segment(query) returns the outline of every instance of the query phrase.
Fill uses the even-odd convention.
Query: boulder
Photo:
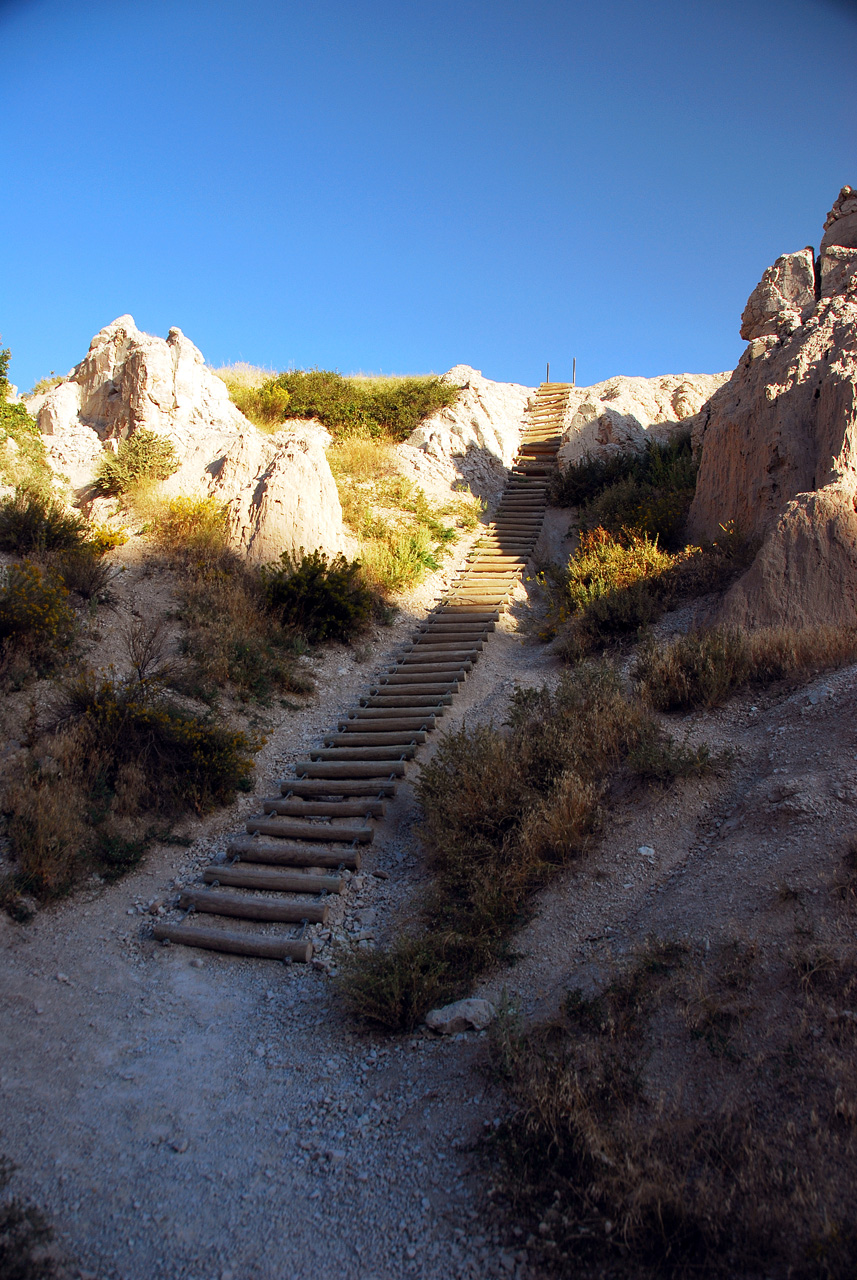
[[[820,273],[820,298],[829,298],[839,294],[854,293],[857,288],[857,248],[846,248],[836,245],[830,245],[821,252],[819,263]]]
[[[258,431],[241,433],[211,470],[211,495],[227,503],[230,543],[253,563],[267,563],[276,559],[284,551],[297,558],[302,550],[322,549],[332,555],[345,549],[342,514],[336,485],[327,462],[325,445],[331,442],[328,433],[319,425],[303,424],[301,428],[265,436]]]
[[[180,469],[162,486],[165,495],[213,496],[227,505],[231,543],[255,562],[277,559],[281,552],[320,549],[333,555],[345,547],[341,507],[324,448],[331,438],[318,424],[296,423],[272,435],[260,431],[231,403],[225,384],[206,367],[201,352],[175,327],[166,340],[139,332],[131,316],[122,316],[95,335],[85,359],[57,386],[27,405],[44,435],[49,461],[83,497],[90,487],[100,455],[142,428],[167,437],[175,447]]]
[[[802,321],[815,309],[816,291],[814,253],[810,246],[802,251],[783,255],[764,272],[762,279],[750,295],[741,319],[740,336],[747,341],[779,332],[781,312],[796,313]]]
[[[562,439],[558,455],[560,468],[578,463],[586,456],[594,457],[627,452],[641,452],[649,439],[664,441],[677,432],[690,432],[701,408],[730,375],[723,373],[711,375],[665,375],[657,378],[617,377],[591,386],[571,389],[562,429]]]
[[[467,998],[437,1009],[431,1010],[426,1016],[425,1022],[429,1029],[443,1035],[451,1035],[471,1029],[480,1031],[486,1028],[496,1016],[496,1010],[489,1001],[479,998]]]
[[[728,591],[720,613],[720,622],[750,628],[765,626],[807,627],[820,624],[853,626],[857,620],[857,515],[853,485],[836,483],[814,492],[800,494],[788,503],[765,539],[749,571]]]
[[[821,243],[821,252],[832,246],[839,246],[847,248],[857,248],[857,190],[845,185],[841,190],[824,224],[824,232]]]
[[[720,621],[751,626],[857,622],[857,294],[854,289],[855,253],[848,247],[829,242],[821,254],[821,295],[808,315],[785,305],[774,330],[751,340],[730,380],[708,402],[696,425],[695,440],[701,457],[697,487],[688,522],[688,536],[699,541],[716,539],[726,523],[759,542],[760,549],[749,571],[728,591],[719,614]],[[843,213],[831,226],[850,214],[853,192],[844,187],[837,204]]]
[[[480,496],[492,496],[505,482],[506,468],[511,466],[519,445],[524,412],[535,390],[518,384],[494,382],[484,378],[479,371],[465,365],[457,365],[442,376],[443,381],[461,389],[456,404],[440,410],[418,426],[408,439],[407,444],[446,464]]]
[[[714,395],[701,416],[696,437],[701,456],[696,492],[689,516],[688,533],[693,540],[715,540],[724,524],[732,523],[744,534],[759,539],[766,537],[795,496],[846,480],[855,482],[855,374],[857,370],[857,301],[841,297],[821,300],[814,316],[787,336],[758,339],[750,343],[729,382]]]

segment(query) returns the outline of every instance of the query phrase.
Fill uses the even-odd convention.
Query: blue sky
[[[553,379],[569,378],[574,355],[580,384],[622,373],[709,372],[733,367],[740,353],[739,313],[762,271],[778,254],[820,242],[822,222],[842,183],[857,184],[857,6],[838,0],[425,0],[421,3],[263,0],[141,0],[124,5],[98,0],[0,0],[0,144],[4,193],[0,208],[0,334],[12,351],[11,376],[24,389],[52,369],[63,373],[82,357],[94,332],[125,311],[152,334],[181,327],[213,365],[241,359],[273,368],[316,365],[349,371],[420,372],[468,362],[493,378],[537,384],[549,359]]]

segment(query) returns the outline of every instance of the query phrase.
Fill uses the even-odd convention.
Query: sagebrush
[[[93,483],[95,489],[104,494],[115,496],[127,494],[166,479],[179,468],[179,460],[172,442],[167,438],[146,428],[138,428],[133,434],[119,442],[116,452],[105,450],[99,458]]]
[[[436,377],[348,378],[334,371],[318,369],[294,370],[260,377],[246,366],[238,366],[234,373],[227,367],[216,371],[226,384],[234,403],[244,414],[258,425],[269,429],[278,427],[289,418],[314,418],[322,422],[336,437],[356,431],[397,441],[405,440],[427,415],[456,401],[458,390]]]
[[[622,767],[636,779],[664,781],[706,771],[713,763],[705,750],[675,745],[639,703],[625,695],[615,670],[606,663],[586,664],[564,675],[556,688],[516,690],[505,732],[491,726],[465,727],[442,737],[433,758],[422,766],[415,790],[422,810],[420,833],[434,879],[419,924],[384,953],[357,953],[344,967],[341,985],[352,1013],[374,1025],[407,1030],[416,1025],[433,1002],[455,998],[466,991],[474,976],[503,956],[510,937],[525,919],[530,894],[559,868],[585,852],[598,826],[602,801],[611,778]]]

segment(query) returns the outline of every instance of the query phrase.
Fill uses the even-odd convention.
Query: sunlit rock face
[[[59,385],[28,403],[44,435],[50,463],[81,494],[91,484],[100,456],[143,428],[170,439],[181,465],[163,487],[165,495],[213,496],[226,505],[231,543],[254,561],[274,560],[284,549],[295,555],[301,548],[335,553],[345,546],[341,507],[325,449],[331,438],[318,424],[298,422],[274,434],[261,432],[231,403],[225,384],[206,367],[202,353],[175,327],[165,340],[140,332],[131,316],[122,316],[95,335],[86,356]]]
[[[764,284],[768,301],[774,298],[773,283],[781,282],[782,308],[769,314],[763,331],[752,338],[730,380],[714,395],[699,417],[695,437],[701,455],[698,482],[687,529],[694,540],[715,539],[727,522],[761,542],[760,550],[749,572],[727,593],[722,619],[748,625],[808,625],[819,622],[857,623],[857,438],[857,301],[853,220],[857,212],[857,196],[845,186],[827,220],[820,258],[814,263],[815,297],[811,307],[802,300],[809,250],[779,258],[750,298],[758,298]],[[786,274],[780,266],[788,260],[802,265]]]

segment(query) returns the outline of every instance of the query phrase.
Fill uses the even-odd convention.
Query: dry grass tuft
[[[736,629],[715,629],[691,633],[662,648],[650,645],[641,652],[634,673],[644,699],[659,710],[674,711],[697,707],[710,708],[720,705],[735,691],[749,683],[765,685],[778,680],[797,677],[804,679],[814,674],[840,666],[857,659],[857,628],[825,626],[805,629],[777,628],[746,632]]]
[[[526,917],[528,896],[560,867],[585,852],[598,825],[601,803],[612,777],[622,768],[637,778],[665,779],[708,768],[708,759],[675,746],[639,704],[626,697],[614,668],[603,663],[584,665],[566,674],[555,689],[518,689],[513,697],[507,732],[483,725],[443,736],[434,757],[422,768],[416,788],[423,814],[421,835],[436,883],[423,911],[423,930],[383,953],[352,958],[343,985],[350,1011],[364,1020],[388,1028],[412,1029],[434,1002],[462,994],[476,975],[504,955],[510,936]],[[659,748],[659,769],[634,763],[631,756],[646,743],[650,756]]]
[[[512,1117],[499,1131],[494,1151],[505,1208],[530,1232],[528,1243],[557,1275],[637,1277],[852,1277],[857,1260],[857,1025],[836,1012],[853,1003],[857,982],[855,953],[842,950],[787,965],[776,949],[726,941],[707,952],[680,944],[651,944],[596,995],[570,992],[563,1015],[548,1024],[523,1030],[507,1020],[496,1038],[495,1063],[513,1104]]]

